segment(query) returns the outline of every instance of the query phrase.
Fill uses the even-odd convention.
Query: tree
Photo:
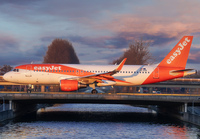
[[[129,44],[129,48],[125,51],[123,55],[116,60],[115,60],[111,63],[115,64],[115,63],[119,64],[124,58],[127,58],[127,61],[124,63],[127,65],[139,65],[148,64],[149,61],[150,63],[153,59],[148,49],[148,48],[150,44],[150,42],[143,41],[141,38],[140,40],[136,40],[132,42]]]
[[[129,44],[129,48],[125,51],[123,55],[116,60],[113,61],[113,64],[119,64],[124,58],[128,58],[127,59],[125,63],[127,65],[141,65],[148,64],[148,62],[152,62],[153,60],[153,59],[150,53],[148,47],[149,49],[150,42],[144,41],[141,39],[140,40],[136,40],[132,42]],[[121,93],[122,92],[136,92],[137,88],[135,87],[122,87]],[[115,89],[118,91],[120,91],[120,89],[118,88]]]
[[[9,65],[4,65],[0,70],[1,73],[3,74],[12,70],[14,68]]]
[[[48,49],[45,56],[44,57],[43,63],[60,63],[75,64],[79,64],[79,60],[76,54],[72,45],[68,40],[58,39],[54,39],[50,45],[49,44]]]

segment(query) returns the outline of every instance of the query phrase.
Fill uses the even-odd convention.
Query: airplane
[[[159,64],[147,65],[125,65],[126,58],[118,65],[92,65],[70,64],[31,64],[21,65],[16,67],[11,71],[3,75],[4,80],[11,82],[32,85],[60,85],[61,91],[75,91],[81,88],[91,87],[92,89],[91,93],[94,94],[98,93],[95,87],[108,86],[133,86],[151,84],[164,81],[182,77],[188,75],[194,74],[197,72],[192,69],[185,69],[193,37],[194,36],[184,36],[175,46],[169,53]],[[31,93],[30,88],[27,92]]]

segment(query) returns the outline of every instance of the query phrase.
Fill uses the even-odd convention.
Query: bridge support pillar
[[[184,112],[187,113],[187,103],[185,103],[184,106]]]
[[[12,110],[12,100],[9,100],[9,110]]]
[[[186,103],[185,103],[179,106],[179,112],[183,113],[187,113],[188,104]]]

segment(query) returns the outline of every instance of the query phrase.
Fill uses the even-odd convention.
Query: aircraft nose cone
[[[7,73],[3,75],[3,79],[6,81],[9,81],[9,77],[11,77],[7,74],[9,73]]]

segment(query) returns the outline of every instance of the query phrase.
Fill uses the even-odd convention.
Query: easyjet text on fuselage
[[[34,66],[34,70],[61,70],[61,66]]]

